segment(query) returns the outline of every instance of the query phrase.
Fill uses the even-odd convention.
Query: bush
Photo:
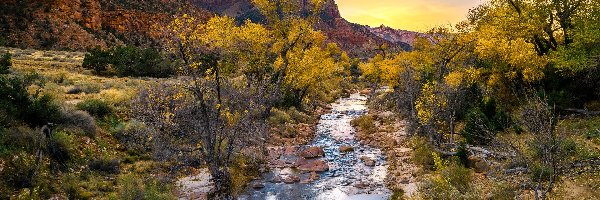
[[[105,117],[111,114],[113,114],[114,111],[112,107],[107,103],[101,100],[97,99],[89,99],[79,103],[76,105],[77,109],[85,111],[93,115],[94,116],[101,118]]]
[[[274,108],[271,112],[271,115],[268,120],[270,124],[275,125],[277,125],[291,123],[293,122],[292,119],[289,114],[281,110],[277,109]]]
[[[439,161],[443,166],[438,166],[435,173],[431,177],[427,178],[419,188],[421,194],[423,199],[477,199],[478,195],[472,189],[470,185],[471,179],[471,174],[470,170],[461,165],[457,160],[447,161]]]
[[[130,76],[139,77],[144,76],[161,78],[168,77],[175,74],[175,70],[160,53],[159,51],[150,48],[146,49],[128,46],[126,47],[117,47],[106,50],[103,50],[98,48],[90,50],[85,57],[82,66],[85,68],[94,70],[98,75],[116,75],[121,77]]]
[[[74,144],[74,140],[72,136],[63,131],[58,131],[53,133],[48,143],[48,152],[51,158],[56,161],[60,164],[65,165],[66,162],[72,159],[72,153]]]
[[[36,159],[34,155],[28,154],[24,152],[20,152],[11,156],[11,158],[7,161],[6,165],[2,171],[2,177],[0,180],[5,184],[15,188],[31,188],[33,185],[34,176],[36,168]]]
[[[478,108],[474,108],[467,113],[465,127],[461,132],[461,135],[465,138],[467,143],[470,144],[485,145],[489,143],[493,139],[494,135],[494,130],[490,127],[492,126],[487,116]]]
[[[12,61],[11,63],[12,56],[10,53],[6,52],[5,54],[1,55],[0,56],[0,74],[6,74],[10,73],[10,68],[12,65]]]
[[[137,176],[133,174],[129,174],[120,176],[118,182],[120,188],[118,194],[118,199],[127,200],[152,199],[152,200],[175,199],[171,193],[170,189],[156,180],[144,180],[144,178]]]
[[[111,174],[118,174],[120,171],[120,162],[118,159],[114,159],[102,158],[103,159],[98,159],[90,161],[89,165],[90,169]]]
[[[19,120],[24,122],[32,126],[41,126],[51,122],[57,122],[62,118],[60,108],[53,100],[51,96],[47,95],[29,95],[27,88],[32,82],[32,78],[9,77],[0,76],[0,96],[4,97],[0,99],[0,114],[4,117],[0,117],[0,119],[3,125],[8,125]]]
[[[88,113],[84,111],[78,110],[73,111],[71,110],[63,110],[63,116],[62,125],[63,125],[68,128],[73,128],[81,130],[86,136],[90,137],[94,137],[96,132],[97,126],[93,117]]]
[[[431,146],[428,142],[426,138],[422,137],[413,137],[409,142],[410,147],[414,150],[412,155],[412,159],[414,163],[419,164],[431,169],[434,165],[434,161],[431,155],[432,155],[433,150]]]
[[[352,125],[360,128],[360,130],[368,134],[371,134],[375,132],[376,130],[375,124],[374,123],[374,119],[372,115],[364,115],[362,116],[357,118],[351,121],[351,123]]]

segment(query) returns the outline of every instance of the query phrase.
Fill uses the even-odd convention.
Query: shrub
[[[53,133],[48,143],[48,152],[51,158],[56,161],[60,164],[64,165],[68,161],[72,159],[72,153],[74,144],[74,140],[72,136],[63,131],[58,131]]]
[[[6,166],[2,167],[4,168],[1,172],[2,177],[0,180],[4,184],[9,185],[15,188],[31,188],[33,185],[34,176],[36,168],[36,159],[34,155],[28,154],[24,152],[20,152],[12,156],[6,163]]]
[[[94,116],[102,118],[111,114],[114,112],[112,107],[107,103],[101,100],[97,99],[89,99],[79,103],[76,105],[77,109],[85,111],[93,115]]]
[[[487,116],[478,108],[474,108],[467,113],[465,126],[463,130],[461,131],[461,135],[465,138],[466,142],[470,144],[476,144],[483,145],[487,144],[492,140],[494,136],[494,132],[491,128],[491,124]]]
[[[357,118],[351,121],[352,125],[360,128],[360,130],[368,134],[371,134],[375,132],[376,130],[375,124],[374,123],[374,119],[372,115],[364,115],[362,116]]]
[[[38,131],[25,126],[19,126],[17,127],[13,127],[0,131],[0,155],[10,155],[18,151],[24,151],[28,153],[33,154],[38,150],[42,143],[40,136],[41,133]]]
[[[120,188],[118,194],[118,199],[127,200],[152,199],[152,200],[175,199],[172,194],[169,188],[159,182],[160,181],[149,179],[151,180],[143,180],[145,179],[134,174],[128,174],[120,176],[118,182]]]
[[[97,159],[90,161],[89,165],[90,169],[111,174],[118,174],[120,171],[120,161],[117,159],[101,158],[103,159]]]
[[[442,160],[438,156],[436,163],[443,166],[437,166],[436,172],[430,177],[424,180],[423,184],[419,187],[420,193],[423,199],[477,199],[474,197],[481,196],[474,193],[477,191],[473,191],[469,183],[471,182],[471,174],[470,170],[461,165],[458,161],[454,160],[450,161],[450,162]]]
[[[270,124],[275,125],[290,123],[294,122],[292,120],[292,119],[289,114],[281,110],[277,109],[274,108],[271,112],[271,115],[268,120]]]
[[[433,150],[431,146],[428,142],[426,138],[422,137],[413,137],[409,142],[410,147],[414,150],[412,155],[412,159],[414,163],[422,165],[429,168],[433,168],[434,162],[432,155]]]
[[[7,52],[1,55],[0,56],[0,74],[6,74],[10,73],[10,68],[12,65],[12,61],[11,63],[12,55],[9,53]]]
[[[66,126],[68,128],[72,128],[79,129],[84,132],[85,135],[90,137],[94,137],[96,132],[97,126],[93,117],[88,113],[84,111],[78,110],[73,111],[71,110],[63,110],[63,116],[62,125]]]
[[[31,84],[33,78],[9,77],[0,76],[0,96],[4,97],[0,99],[0,114],[6,116],[0,118],[3,125],[7,125],[13,122],[20,120],[32,126],[39,126],[47,124],[49,122],[58,122],[61,117],[60,107],[54,102],[51,96],[47,95],[29,95],[29,94],[26,88]]]
[[[146,49],[129,46],[124,47],[115,47],[107,50],[103,50],[98,48],[90,50],[85,57],[82,66],[85,68],[94,70],[98,75],[115,75],[123,77],[128,76],[133,76],[137,77],[141,76],[145,76],[161,78],[167,77],[173,75],[175,72],[174,68],[163,57],[158,50],[148,48]]]

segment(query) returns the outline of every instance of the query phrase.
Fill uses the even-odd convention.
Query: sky
[[[454,24],[465,19],[470,8],[472,8],[482,3],[482,0],[336,0],[342,16],[349,21],[360,24],[367,25],[374,27],[383,24],[392,28],[417,31],[426,31],[431,28],[436,26]]]

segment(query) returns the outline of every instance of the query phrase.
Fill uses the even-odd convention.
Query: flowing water
[[[309,172],[302,172],[293,167],[287,166],[276,166],[252,184],[262,186],[250,188],[239,199],[275,199],[288,200],[299,199],[338,200],[351,199],[372,200],[387,199],[391,193],[386,187],[384,181],[387,170],[386,159],[381,150],[359,143],[355,138],[355,129],[350,125],[351,120],[367,113],[366,102],[367,98],[358,94],[354,94],[347,98],[343,98],[332,104],[332,112],[322,115],[317,126],[317,132],[314,140],[305,146],[298,147],[299,151],[311,147],[322,147],[325,155],[319,159],[326,161],[329,166],[329,170],[321,173],[319,179],[312,181],[304,181],[311,176]],[[273,180],[288,176],[298,176],[302,181],[289,184]],[[355,150],[347,153],[341,153],[339,149],[342,146],[351,146]],[[366,157],[375,162],[374,166],[367,166],[361,157]],[[277,158],[285,159],[286,155]]]

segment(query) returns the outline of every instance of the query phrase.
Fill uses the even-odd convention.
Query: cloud
[[[382,24],[396,28],[401,29],[424,31],[435,26],[451,24],[455,24],[460,21],[466,19],[468,10],[480,4],[482,0],[336,0],[343,17],[352,22],[373,26],[378,26]]]

